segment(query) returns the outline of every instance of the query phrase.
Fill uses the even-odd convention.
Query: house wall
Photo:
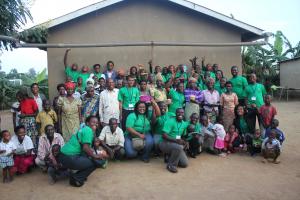
[[[296,59],[298,60],[293,60],[281,63],[280,64],[280,85],[284,87],[291,88],[300,88],[300,59]]]
[[[101,43],[124,42],[159,41],[170,42],[241,42],[241,33],[239,29],[203,15],[169,2],[158,2],[154,0],[145,0],[141,1],[131,0],[113,5],[90,14],[63,24],[49,30],[49,34],[48,43]],[[234,65],[241,66],[241,51],[240,47],[222,47],[218,48],[198,47],[154,47],[152,50],[151,47],[111,47],[109,48],[80,48],[72,49],[69,55],[69,63],[79,63],[79,66],[86,65],[91,66],[96,63],[103,65],[109,60],[113,60],[116,68],[127,68],[140,63],[146,66],[148,61],[152,59],[154,65],[166,66],[172,64],[185,64],[190,65],[189,59],[195,56],[199,57],[199,62],[201,62],[201,57],[205,56],[207,63],[218,63],[227,76],[230,74],[230,66]],[[65,81],[63,58],[65,49],[48,49],[48,58],[49,90],[50,98],[53,98],[57,93],[55,85]]]

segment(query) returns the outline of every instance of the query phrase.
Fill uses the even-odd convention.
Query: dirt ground
[[[261,163],[261,156],[253,157],[243,154],[230,155],[225,158],[204,154],[195,159],[189,159],[189,166],[185,169],[179,169],[178,174],[172,174],[165,170],[165,166],[162,160],[153,158],[149,164],[145,164],[137,160],[118,162],[110,162],[107,169],[97,169],[89,178],[85,185],[80,188],[74,188],[69,186],[67,180],[59,182],[52,186],[48,185],[47,176],[36,169],[32,173],[16,177],[12,183],[8,184],[4,184],[0,183],[0,200],[15,200],[20,199],[24,200],[49,199],[53,200],[82,199],[169,199],[223,199],[221,200],[234,199],[274,199],[300,200],[300,148],[298,149],[300,142],[300,113],[300,101],[297,102],[278,102],[274,103],[277,107],[279,112],[280,128],[286,133],[286,140],[283,146],[282,156],[280,157],[281,163],[277,165],[270,163],[265,164]],[[2,119],[2,128],[8,128],[11,123],[8,113],[1,113]]]

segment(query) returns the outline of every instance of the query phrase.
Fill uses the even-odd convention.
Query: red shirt
[[[35,114],[38,109],[38,107],[34,99],[28,98],[26,99],[25,99],[20,102],[20,106],[21,114],[29,115],[34,114]]]
[[[259,113],[261,116],[265,126],[265,128],[270,126],[272,121],[272,120],[277,113],[277,111],[275,107],[271,105],[270,106],[264,105],[260,107],[259,112]]]

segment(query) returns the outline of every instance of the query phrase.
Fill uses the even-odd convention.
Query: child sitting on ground
[[[224,141],[224,151],[228,153],[226,154],[234,153],[239,146],[240,144],[240,140],[238,132],[237,134],[237,130],[234,124],[230,125],[227,133],[226,134]]]
[[[256,154],[261,153],[262,143],[263,141],[261,137],[261,133],[259,129],[258,128],[255,132],[253,137],[252,140],[251,144],[249,146],[249,151],[251,156],[254,156]]]
[[[261,128],[263,128],[262,131],[262,136],[264,137],[266,129],[270,127],[271,125],[271,123],[274,117],[277,113],[277,111],[276,109],[271,103],[272,98],[271,95],[265,95],[264,100],[265,104],[264,105],[260,107],[259,112],[260,118],[260,122],[262,126]]]
[[[266,163],[267,159],[271,158],[272,160],[273,158],[273,163],[278,164],[281,162],[278,160],[279,154],[280,156],[280,152],[281,146],[279,140],[276,139],[276,132],[273,130],[271,130],[269,137],[265,138],[265,139],[262,144],[262,152],[264,159],[261,161],[264,163]]]
[[[49,184],[53,185],[58,179],[60,179],[65,178],[69,176],[69,172],[68,169],[62,167],[62,164],[58,162],[58,157],[60,153],[60,148],[61,148],[59,144],[55,144],[52,146],[51,153],[51,154],[46,155],[45,160],[46,164],[48,168],[47,173],[48,171]]]
[[[227,156],[222,151],[224,148],[224,139],[226,135],[226,133],[222,124],[223,121],[221,117],[218,117],[217,121],[213,127],[212,129],[215,134],[215,145],[214,145],[216,153],[220,156],[223,157]]]
[[[209,120],[207,116],[208,115],[202,115],[201,118],[201,124],[202,128],[201,132],[204,137],[203,145],[203,149],[205,149],[208,153],[213,154],[215,154],[214,147],[215,139],[215,135],[212,130],[213,126],[213,125]]]
[[[11,142],[11,135],[9,131],[5,130],[4,129],[1,133],[2,140],[0,144],[0,166],[3,170],[2,169],[3,177],[3,183],[7,183],[12,181],[14,172],[13,172],[12,168],[14,165],[13,155],[16,149],[16,148],[13,142]]]
[[[102,144],[100,139],[99,138],[95,138],[93,145],[94,150],[94,154],[99,155],[101,155],[102,154],[104,158],[108,158],[109,157],[107,153],[104,149],[102,145],[100,144]],[[101,168],[100,167],[104,169],[107,167],[108,161],[107,159],[103,160],[102,159],[100,160],[93,160],[94,163],[97,168]]]
[[[198,140],[195,139],[197,134],[197,132],[195,130],[195,125],[193,124],[189,124],[191,125],[188,125],[187,129],[187,133],[186,138],[188,142],[189,140],[189,146],[187,152],[188,153],[190,157],[195,158],[197,154],[199,149]]]
[[[270,126],[266,131],[265,136],[266,137],[264,138],[269,137],[271,130],[275,130],[276,134],[276,138],[278,139],[281,145],[282,145],[282,144],[285,139],[284,133],[278,128],[279,124],[279,121],[277,119],[273,119],[271,124],[271,128]]]

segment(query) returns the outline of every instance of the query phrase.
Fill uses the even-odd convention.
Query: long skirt
[[[185,120],[188,121],[190,120],[190,116],[194,113],[197,113],[199,116],[200,110],[200,108],[198,104],[189,102],[190,103],[186,103],[185,110]]]
[[[230,125],[232,125],[235,118],[234,110],[226,109],[224,107],[223,111],[222,116],[224,128],[227,133],[228,130]]]
[[[24,126],[25,126],[25,130],[27,135],[31,138],[35,147],[37,147],[37,143],[38,133],[36,126],[36,122],[35,117],[25,117],[20,119],[20,124]]]
[[[15,155],[14,158],[14,164],[13,168],[14,170],[12,171],[17,172],[22,173],[22,174],[27,172],[30,166],[31,167],[34,163],[34,156],[32,155]]]

